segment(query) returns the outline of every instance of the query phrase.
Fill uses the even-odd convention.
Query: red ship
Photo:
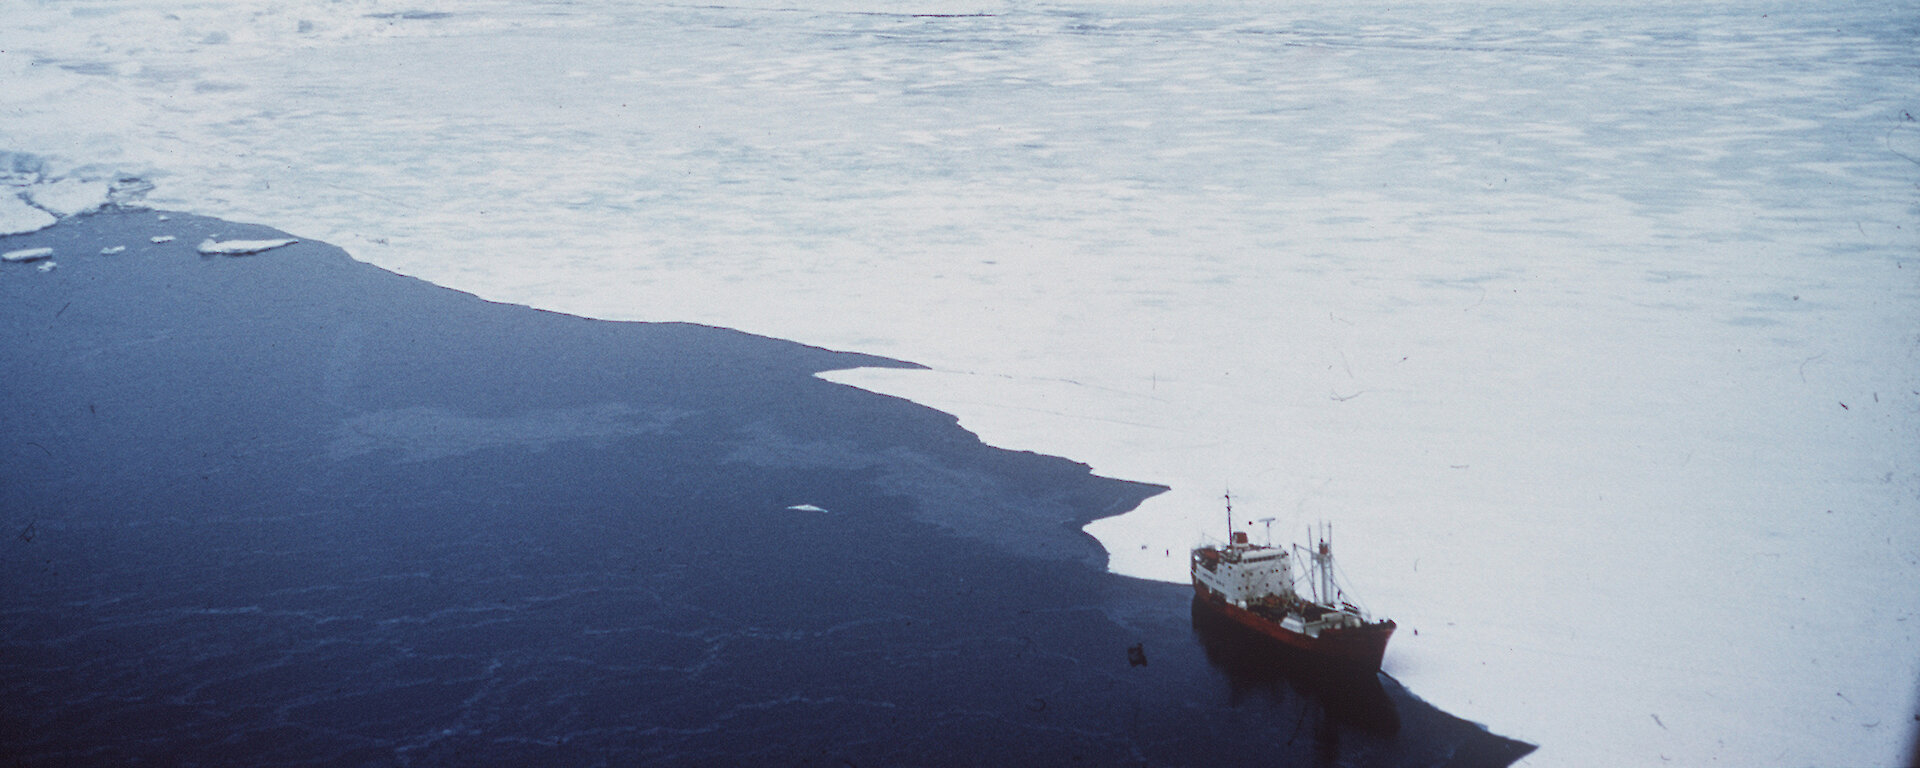
[[[1342,671],[1377,672],[1396,623],[1391,620],[1375,620],[1348,600],[1334,580],[1330,527],[1321,532],[1313,549],[1295,545],[1291,550],[1249,543],[1246,533],[1233,530],[1229,500],[1229,540],[1225,546],[1203,545],[1192,550],[1191,573],[1198,606],[1268,638],[1310,660]],[[1297,552],[1307,555],[1306,595],[1297,587],[1292,563]]]

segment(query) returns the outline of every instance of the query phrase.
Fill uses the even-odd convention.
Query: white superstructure
[[[1234,532],[1228,546],[1217,548],[1203,548],[1195,550],[1196,561],[1207,561],[1192,569],[1194,578],[1227,601],[1243,608],[1272,595],[1289,602],[1296,599],[1289,553],[1283,549],[1248,544],[1245,533]]]

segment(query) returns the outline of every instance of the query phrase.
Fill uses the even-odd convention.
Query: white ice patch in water
[[[57,267],[57,263],[49,260],[38,265],[37,269],[41,272],[51,272]]]
[[[0,260],[8,262],[22,263],[50,258],[55,250],[50,247],[37,247],[35,248],[20,249],[0,254]]]
[[[35,207],[24,200],[16,193],[0,193],[0,236],[30,233],[53,225],[58,219],[48,212]]]
[[[46,184],[36,185],[27,189],[25,194],[33,204],[61,218],[99,210],[109,202],[110,185],[103,181],[90,181],[75,179],[68,179]]]
[[[197,250],[204,255],[226,255],[233,256],[257,254],[269,250],[297,243],[296,239],[237,240],[227,241],[218,241],[208,238],[198,245]]]
[[[158,244],[170,242],[176,239],[174,236],[168,235],[161,235],[150,237],[150,243]]]
[[[100,252],[101,255],[113,255],[121,253],[126,250],[126,246],[111,246],[102,248]]]
[[[811,504],[797,504],[786,507],[787,510],[795,511],[819,513],[828,513],[830,510]]]

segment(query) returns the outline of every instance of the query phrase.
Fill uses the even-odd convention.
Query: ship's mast
[[[1331,523],[1323,523],[1324,528],[1323,535],[1319,540],[1314,558],[1321,584],[1322,601],[1331,606],[1335,601],[1335,589],[1333,584],[1331,542]]]
[[[1331,548],[1331,524],[1323,521],[1320,531],[1316,532],[1310,525],[1307,539],[1316,543],[1311,550],[1294,544],[1296,551],[1305,550],[1310,554],[1308,579],[1309,587],[1315,592],[1315,601],[1328,605],[1334,605],[1337,597],[1337,587],[1334,581]]]

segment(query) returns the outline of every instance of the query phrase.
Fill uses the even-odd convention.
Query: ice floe
[[[149,238],[151,243],[158,244],[174,241],[175,237],[170,235],[162,235],[160,236],[154,236]]]
[[[21,263],[49,259],[55,250],[50,247],[38,247],[32,248],[13,250],[0,255],[0,259],[9,262]]]
[[[58,170],[45,158],[31,153],[0,151],[0,236],[29,233],[50,227],[62,218],[89,213],[112,207],[132,207],[155,187],[152,183],[136,175],[104,171],[98,166],[85,166],[68,171]]]
[[[797,504],[786,507],[785,509],[792,511],[823,513],[828,513],[830,510],[811,504]]]
[[[219,241],[209,238],[200,243],[197,248],[198,252],[204,255],[225,255],[234,256],[254,254],[296,243],[295,239],[236,240],[226,241]]]
[[[58,220],[55,216],[28,203],[17,194],[0,194],[0,236],[29,233],[51,226]]]
[[[66,179],[51,183],[35,185],[26,190],[25,195],[34,205],[48,213],[61,218],[96,211],[108,205],[111,188],[108,182]]]
[[[100,255],[113,255],[121,253],[126,250],[126,246],[111,246],[107,247],[103,247],[100,251]]]
[[[51,272],[57,267],[57,263],[49,260],[50,261],[45,261],[38,265],[37,269],[41,272]]]

